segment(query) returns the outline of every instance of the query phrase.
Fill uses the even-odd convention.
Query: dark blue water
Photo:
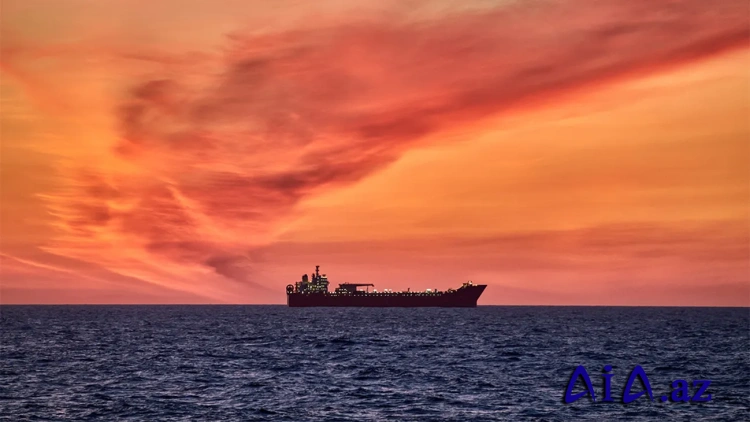
[[[0,416],[8,420],[279,420],[297,421],[430,420],[615,420],[622,419],[703,420],[750,420],[750,372],[748,354],[750,343],[750,313],[749,309],[665,308],[481,307],[474,309],[295,309],[273,306],[1,306]],[[586,366],[599,399],[602,391],[602,366],[612,364],[614,403],[594,403],[588,397],[566,406],[562,400],[568,380],[577,364]],[[671,380],[709,379],[712,401],[703,404],[663,402],[657,399],[670,391]],[[628,405],[620,402],[629,373],[637,364],[645,369],[657,400],[644,396]]]

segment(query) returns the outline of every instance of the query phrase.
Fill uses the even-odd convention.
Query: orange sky
[[[2,0],[0,202],[0,303],[284,303],[284,287],[319,264],[333,282],[373,282],[380,288],[450,288],[468,279],[489,285],[479,304],[529,304],[750,306],[750,10],[746,1],[730,0],[710,4],[697,0],[650,2],[645,0],[369,2],[238,1]]]

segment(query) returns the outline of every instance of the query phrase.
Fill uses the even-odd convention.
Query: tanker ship
[[[487,286],[475,284],[471,281],[465,282],[460,288],[441,291],[434,289],[427,289],[423,291],[413,291],[409,290],[397,292],[389,289],[378,291],[374,289],[374,284],[350,283],[340,284],[333,292],[329,292],[329,281],[325,274],[319,274],[319,266],[316,266],[315,272],[310,281],[307,274],[303,275],[301,281],[286,286],[288,307],[477,307],[477,301]]]

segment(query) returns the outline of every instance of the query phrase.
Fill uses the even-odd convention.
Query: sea
[[[0,306],[0,419],[11,421],[99,420],[104,421],[531,421],[701,420],[750,421],[750,310],[746,308],[563,307],[480,306],[476,308],[288,308],[284,306],[6,306]],[[562,399],[576,367],[583,366],[589,376],[597,401],[587,395],[567,405]],[[711,381],[701,397],[711,396],[710,402],[661,401],[670,395],[673,380],[686,380],[692,397],[700,388],[693,380]],[[642,368],[653,392],[626,404],[622,400],[625,384],[636,365]],[[604,366],[610,365],[612,402],[603,402]],[[643,380],[636,379],[630,393],[645,391]],[[574,386],[573,393],[586,392],[582,377]]]

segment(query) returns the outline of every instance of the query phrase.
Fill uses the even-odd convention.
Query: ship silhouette
[[[374,290],[374,284],[368,283],[342,283],[333,292],[329,291],[329,281],[325,274],[319,274],[319,266],[317,266],[311,280],[305,273],[301,281],[286,286],[288,307],[477,307],[477,301],[487,286],[475,284],[471,281],[465,282],[457,289],[448,289],[444,291],[429,289],[422,291],[395,291],[388,289],[381,291]],[[373,286],[373,291],[368,290]]]

